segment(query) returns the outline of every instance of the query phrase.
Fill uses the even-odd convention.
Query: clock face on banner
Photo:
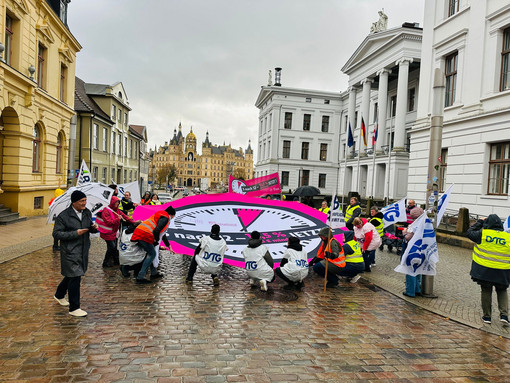
[[[263,244],[267,246],[275,262],[279,264],[285,251],[289,236],[295,236],[299,238],[302,246],[310,258],[314,257],[320,244],[318,233],[321,228],[325,226],[327,215],[301,203],[295,202],[276,201],[250,197],[232,193],[224,194],[200,195],[188,197],[160,206],[145,206],[137,207],[134,214],[134,219],[146,219],[156,212],[169,205],[173,206],[177,212],[167,231],[167,237],[171,243],[172,248],[175,252],[192,255],[201,237],[209,235],[212,224],[218,224],[221,228],[220,235],[226,240],[228,249],[225,255],[225,263],[244,268],[244,260],[241,251],[247,246],[251,231],[260,231]],[[337,238],[341,243],[342,236],[337,234]],[[337,230],[334,234],[342,233]]]

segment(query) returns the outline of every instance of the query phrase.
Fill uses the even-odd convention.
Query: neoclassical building
[[[318,187],[323,194],[334,192],[334,188],[338,181],[341,109],[342,103],[339,93],[292,88],[282,86],[279,80],[273,85],[263,86],[255,104],[259,109],[258,154],[255,177],[259,177],[277,172],[279,174],[282,191],[293,190],[300,186],[311,185]]]
[[[363,197],[386,198],[394,199],[406,196],[409,160],[409,132],[416,118],[416,112],[420,67],[422,30],[416,23],[405,23],[400,27],[388,29],[374,28],[352,55],[341,70],[349,76],[349,89],[343,92],[331,92],[283,87],[278,67],[275,85],[263,86],[255,104],[259,110],[258,156],[256,166],[256,176],[279,171],[282,188],[294,190],[297,186],[310,185],[318,187],[323,194],[358,192]],[[366,144],[360,137],[362,120],[366,131]],[[376,125],[378,128],[378,138],[373,146],[372,141]],[[353,145],[349,146],[349,125],[353,136]]]
[[[175,166],[178,174],[176,181],[179,186],[196,187],[203,187],[228,186],[229,175],[239,176],[245,179],[253,178],[253,151],[249,142],[246,152],[242,148],[234,149],[229,145],[213,145],[209,140],[209,133],[206,134],[206,138],[201,147],[201,155],[197,149],[197,139],[191,127],[185,138],[182,133],[182,127],[180,123],[178,129],[174,129],[174,135],[171,140],[158,148],[153,153],[151,166],[155,173],[164,166],[168,164]]]
[[[30,216],[47,214],[48,204],[58,186],[65,187],[68,180],[68,144],[71,133],[71,120],[74,114],[74,87],[76,54],[81,50],[81,46],[70,31],[67,22],[67,8],[69,1],[49,0],[4,0],[0,9],[0,121],[0,203],[20,214]]]
[[[363,197],[372,196],[377,199],[387,198],[394,199],[405,197],[407,193],[410,143],[409,138],[410,130],[416,118],[416,112],[421,58],[422,30],[416,23],[405,23],[400,27],[370,33],[359,46],[341,70],[349,76],[349,89],[342,93],[343,104],[342,109],[340,172],[339,190],[346,194],[350,191],[356,191]],[[354,145],[348,147],[348,131],[350,125],[354,139]],[[362,121],[366,128],[366,145],[360,134]],[[377,125],[377,141],[373,144],[373,136]]]

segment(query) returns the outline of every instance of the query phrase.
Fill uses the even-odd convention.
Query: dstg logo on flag
[[[381,211],[383,214],[383,219],[384,227],[389,226],[398,222],[402,222],[407,220],[405,208],[405,198],[397,202],[381,209]]]

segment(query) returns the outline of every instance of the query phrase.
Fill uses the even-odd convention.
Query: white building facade
[[[279,172],[283,192],[304,185],[317,186],[323,194],[358,192],[363,197],[386,198],[394,199],[406,196],[409,161],[409,132],[416,119],[416,105],[419,87],[422,29],[414,23],[406,23],[401,27],[374,32],[367,36],[342,69],[349,77],[349,90],[340,93],[288,88],[278,85],[262,87],[256,105],[259,109],[258,157],[256,162],[255,177]],[[348,128],[350,124],[355,144],[348,148]],[[365,125],[367,144],[360,138],[362,120]],[[374,146],[372,139],[375,126],[378,126],[378,138]]]
[[[345,195],[351,191],[358,192],[362,198],[366,197],[398,199],[406,196],[409,161],[409,132],[416,118],[416,106],[419,84],[422,30],[416,23],[405,23],[400,27],[369,34],[342,68],[343,72],[349,76],[349,89],[342,94],[342,110],[340,167],[341,171],[339,190]],[[348,146],[349,126],[352,130],[354,145]],[[361,123],[365,124],[366,144],[361,136]],[[377,141],[373,143],[373,136],[377,125]]]
[[[458,1],[434,0],[428,2],[424,20],[422,60],[417,118],[411,132],[411,150],[409,173],[409,197],[424,203],[426,190],[429,144],[430,116],[432,109],[432,91],[434,68],[442,68],[446,77],[445,103],[441,158],[437,162],[442,176],[437,180],[439,191],[444,191],[450,184],[455,184],[448,209],[456,210],[461,207],[467,207],[471,213],[485,215],[496,213],[505,218],[510,212],[510,201],[508,197],[510,162],[510,2],[503,0]]]
[[[340,93],[289,88],[278,85],[270,85],[262,87],[255,105],[259,110],[258,152],[254,178],[274,173],[279,173],[282,192],[294,191],[299,186],[309,185],[317,187],[321,190],[321,194],[331,194],[335,192],[339,175],[339,135],[341,106]]]

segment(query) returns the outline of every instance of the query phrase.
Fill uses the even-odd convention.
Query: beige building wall
[[[74,113],[74,83],[76,54],[82,47],[45,1],[27,0],[22,1],[4,0],[0,9],[0,42],[9,48],[4,52],[0,66],[0,174],[1,186],[0,203],[25,216],[41,215],[47,214],[49,201],[53,198],[55,189],[66,185],[68,166],[68,143],[70,132],[70,121]],[[6,30],[8,20],[12,23],[8,34]],[[38,61],[38,53],[42,53],[43,60]],[[39,136],[33,136],[36,128]],[[36,160],[34,165],[34,152]]]
[[[226,146],[219,146],[210,144],[207,139],[202,145],[202,154],[198,154],[196,137],[191,128],[189,133],[176,142],[174,137],[170,143],[166,142],[155,151],[151,165],[154,169],[157,176],[157,171],[167,164],[175,165],[177,172],[177,179],[173,182],[179,186],[201,186],[201,178],[209,178],[209,187],[213,187],[219,185],[227,186],[230,174],[234,175],[240,168],[244,173],[246,179],[253,178],[253,152],[250,147],[245,153],[241,148],[234,150],[230,145]],[[179,134],[181,131],[181,126],[179,126]]]

